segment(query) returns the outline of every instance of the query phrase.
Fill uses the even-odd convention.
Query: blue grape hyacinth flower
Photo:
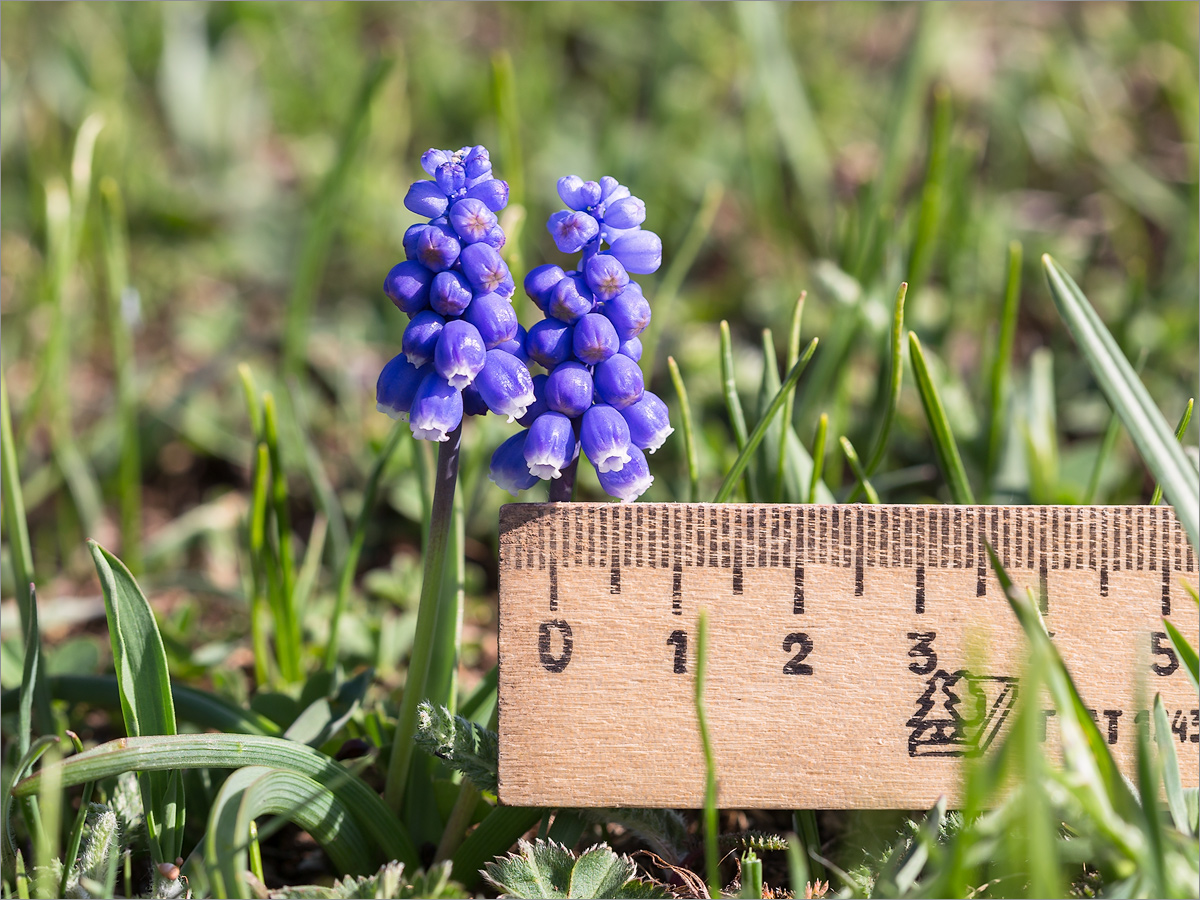
[[[384,292],[410,320],[401,342],[402,353],[383,368],[377,386],[377,408],[395,418],[407,419],[415,438],[445,442],[466,415],[497,414],[519,419],[534,401],[533,381],[527,367],[524,346],[515,339],[522,334],[511,300],[516,284],[499,251],[506,239],[497,217],[508,202],[508,183],[494,177],[488,149],[480,145],[452,150],[431,149],[421,156],[421,166],[431,178],[413,182],[404,199],[406,208],[427,220],[407,228],[402,243],[406,258],[391,269],[384,282]]]
[[[528,486],[527,478],[561,479],[581,452],[592,464],[606,493],[627,503],[637,498],[653,483],[645,453],[654,453],[672,431],[665,403],[646,389],[639,364],[642,348],[639,337],[651,322],[650,304],[630,274],[650,274],[661,266],[662,250],[659,236],[642,228],[646,215],[645,204],[610,176],[593,182],[569,175],[558,182],[558,194],[568,208],[551,214],[546,227],[559,250],[580,255],[576,268],[568,271],[552,263],[535,268],[524,278],[523,289],[546,318],[530,328],[523,344],[528,361],[546,368],[546,375],[535,375],[535,400],[518,420],[527,428],[520,441],[507,442],[493,455],[491,479],[514,495]]]

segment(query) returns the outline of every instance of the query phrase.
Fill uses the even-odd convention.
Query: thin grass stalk
[[[117,182],[106,176],[99,185],[103,214],[101,232],[104,250],[105,273],[107,278],[107,314],[111,347],[116,376],[118,415],[120,423],[120,453],[118,467],[118,494],[122,559],[135,575],[142,571],[141,522],[141,469],[136,372],[130,316],[125,307],[127,298],[134,296],[129,281],[126,227],[123,201]]]
[[[446,551],[453,519],[452,507],[457,481],[462,428],[461,424],[451,432],[446,441],[440,443],[428,534],[425,549],[424,571],[417,617],[416,633],[401,705],[397,720],[385,787],[385,801],[398,815],[401,811],[415,747],[414,740],[418,707],[425,694],[433,646],[433,635],[436,624],[442,576],[446,563]]]
[[[812,457],[813,461],[812,471],[807,498],[808,504],[815,504],[817,500],[818,490],[821,480],[825,456],[829,417],[827,413],[822,413],[819,418],[814,441]]]
[[[858,489],[866,493],[867,503],[874,504],[880,503],[879,495],[871,483],[853,445],[846,436],[840,436],[840,443],[847,461],[858,482]]]
[[[1098,492],[1101,478],[1105,464],[1111,455],[1121,430],[1121,424],[1119,416],[1114,412],[1110,416],[1105,432],[1102,438],[1082,501],[1085,506],[1093,503]]]
[[[330,632],[323,659],[324,671],[333,672],[337,662],[340,619],[348,599],[365,539],[366,530],[373,510],[382,475],[400,442],[408,430],[406,423],[398,421],[394,425],[370,473],[363,495],[363,502],[357,518],[347,554],[341,568],[336,597],[330,620]]]
[[[274,569],[277,574],[279,586],[278,613],[281,617],[276,621],[276,641],[282,648],[279,653],[284,676],[288,681],[298,681],[302,676],[302,640],[301,627],[295,606],[295,569],[291,545],[292,537],[288,500],[287,481],[279,448],[278,417],[273,393],[263,392],[263,439],[268,450],[270,466],[270,497],[274,528],[274,546],[278,561]]]
[[[0,371],[0,474],[0,488],[3,492],[3,520],[8,539],[13,578],[22,633],[29,634],[31,621],[36,621],[35,595],[33,586],[34,572],[31,547],[16,456],[6,382]],[[32,715],[34,725],[41,734],[52,734],[55,729],[45,677],[44,666],[40,652],[40,633],[38,637],[39,658],[32,697]],[[29,737],[27,733],[17,739],[27,742]],[[22,747],[28,750],[28,742]]]
[[[689,502],[695,502],[699,494],[699,478],[696,439],[688,395],[678,366],[673,357],[668,356],[667,361],[670,374],[680,405],[680,411],[685,447],[685,454],[689,479]]]
[[[935,450],[954,503],[968,505],[974,504],[975,500],[965,473],[960,454],[939,395],[930,376],[919,340],[915,334],[909,331],[910,356],[919,393],[931,431]]]
[[[943,84],[937,84],[933,91],[933,110],[928,142],[929,149],[925,178],[919,203],[915,228],[915,235],[907,267],[907,282],[917,288],[922,286],[933,258],[942,219],[952,121],[952,104],[949,89]]]
[[[776,455],[781,444],[786,441],[786,431],[778,421],[773,421],[768,427],[758,451],[757,459],[752,457],[747,467],[748,482],[755,493],[751,496],[756,501],[766,502],[772,498],[774,473],[778,462]],[[763,366],[758,393],[755,399],[754,414],[757,418],[762,413],[769,401],[778,391],[781,383],[773,333],[770,328],[763,328],[761,336]]]
[[[1012,389],[1012,356],[1018,318],[1023,251],[1022,243],[1015,240],[1009,243],[1007,273],[1004,298],[1001,310],[995,357],[992,362],[990,378],[990,408],[985,473],[985,493],[990,494],[992,481],[995,477],[1005,437],[1009,429],[1008,410]]]
[[[311,208],[302,244],[296,260],[296,274],[288,298],[283,339],[283,366],[285,375],[300,375],[306,360],[308,331],[317,294],[339,218],[337,214],[355,159],[369,132],[370,110],[378,90],[392,66],[392,60],[376,59],[367,64],[339,141],[337,156],[322,183]]]
[[[787,394],[794,390],[818,344],[818,339],[814,338],[807,347],[800,359],[792,369],[760,418],[741,453],[730,468],[713,501],[718,503],[727,502],[753,454],[761,443],[771,422],[781,409]]]
[[[773,502],[780,503],[783,499],[787,458],[787,445],[791,431],[795,397],[790,392],[785,399],[778,449],[778,457],[772,494]],[[785,370],[790,371],[799,359],[802,318],[807,291],[802,291],[794,307],[788,334],[788,344]]]
[[[705,683],[708,649],[708,627],[707,610],[701,609],[697,623],[696,660],[696,675],[694,687],[694,703],[705,763],[705,786],[703,819],[706,875],[711,897],[719,897],[721,888],[719,870],[718,839],[717,782],[715,759],[704,702]]]
[[[459,791],[447,820],[436,850],[433,862],[437,863],[451,858],[462,843],[466,832],[470,826],[481,796],[480,791],[469,778],[463,778],[459,786]]]
[[[1174,432],[1176,439],[1182,442],[1187,430],[1193,410],[1194,404],[1194,398],[1189,398],[1183,414]],[[1150,501],[1150,505],[1155,506],[1161,502],[1163,494],[1163,489],[1161,483],[1156,482],[1154,490]]]
[[[255,653],[254,665],[256,681],[260,687],[268,682],[268,645],[264,622],[269,600],[269,592],[265,546],[267,498],[269,473],[269,451],[264,443],[258,443],[252,481],[253,486],[248,534],[253,587],[250,610],[252,643]]]
[[[62,859],[63,864],[57,897],[66,897],[68,884],[78,856],[89,807],[96,782],[88,782],[83,787],[78,809],[72,829],[69,835],[65,854]],[[71,742],[76,753],[83,752],[83,743],[73,731],[67,731],[67,737]]]
[[[891,354],[887,400],[867,463],[864,469],[867,475],[873,475],[882,461],[901,395],[903,366],[903,324],[908,283],[900,283],[894,303],[890,347]]]

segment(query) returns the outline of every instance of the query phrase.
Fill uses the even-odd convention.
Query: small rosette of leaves
[[[496,215],[508,205],[508,183],[494,177],[487,148],[479,145],[454,151],[432,149],[423,154],[420,164],[433,179],[414,182],[404,200],[406,208],[429,219],[409,227],[402,240],[406,258],[391,269],[384,282],[385,293],[410,320],[402,339],[401,352],[384,366],[377,383],[377,408],[394,418],[407,419],[415,438],[444,442],[466,415],[484,415],[489,411],[515,420],[534,402],[533,383],[524,361],[523,332],[511,303],[516,283],[499,252],[506,240]]]
[[[540,480],[559,479],[582,451],[595,468],[601,485],[609,495],[628,502],[643,494],[653,481],[645,455],[658,449],[672,431],[665,402],[646,389],[639,363],[642,351],[640,336],[652,320],[649,303],[630,275],[654,273],[661,264],[662,250],[658,236],[641,228],[646,206],[611,176],[592,183],[570,175],[558,181],[559,195],[569,208],[553,214],[546,225],[559,250],[580,254],[577,268],[568,272],[553,264],[532,269],[523,283],[527,294],[546,316],[524,336],[527,360],[547,370],[533,377],[535,401],[518,421],[527,428],[504,443],[493,455],[490,478],[515,496]]]
[[[269,892],[269,900],[351,900],[355,898],[376,898],[380,900],[406,900],[410,898],[424,898],[428,900],[445,900],[469,897],[468,893],[456,882],[450,880],[452,866],[449,861],[434,865],[428,871],[418,870],[410,877],[406,877],[404,863],[393,861],[382,866],[375,874],[368,876],[348,876],[334,882],[331,886],[305,885],[287,887]]]
[[[522,840],[518,842],[518,851],[486,864],[483,873],[485,878],[501,892],[500,897],[523,898],[664,898],[671,896],[658,885],[637,879],[637,865],[627,856],[617,854],[604,843],[592,846],[577,857],[566,847],[552,840],[538,840],[532,843]]]

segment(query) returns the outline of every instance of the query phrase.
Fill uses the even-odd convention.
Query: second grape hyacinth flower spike
[[[523,334],[512,306],[515,281],[499,252],[506,240],[497,218],[508,202],[508,183],[494,177],[488,151],[481,144],[455,151],[431,149],[421,156],[421,166],[433,178],[413,183],[404,200],[405,207],[428,220],[411,226],[402,238],[406,259],[391,268],[383,288],[395,306],[411,318],[401,342],[402,352],[384,366],[377,383],[377,408],[395,418],[407,418],[415,438],[444,442],[461,423],[463,415],[482,415],[490,411],[514,419],[524,415],[535,399],[533,381],[524,361]]]
[[[516,417],[526,430],[503,443],[493,456],[490,479],[514,495],[542,479],[559,479],[581,452],[595,468],[601,485],[607,494],[628,503],[643,494],[653,481],[645,454],[655,452],[672,432],[665,402],[644,387],[639,336],[651,322],[650,306],[631,274],[651,274],[661,266],[662,250],[658,235],[640,228],[646,216],[644,203],[608,175],[595,182],[568,175],[558,181],[558,194],[568,208],[552,214],[546,226],[560,251],[580,254],[577,268],[569,272],[554,264],[534,268],[524,280],[525,291],[546,317],[529,330],[524,343],[527,358],[548,371],[533,377],[535,399],[523,416]]]

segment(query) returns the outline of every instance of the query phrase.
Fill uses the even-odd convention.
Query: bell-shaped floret
[[[485,365],[473,383],[490,410],[498,415],[504,415],[510,423],[523,415],[535,399],[532,378],[527,367],[516,357],[499,349],[487,350]]]
[[[486,350],[483,339],[474,325],[460,318],[446,322],[437,341],[433,361],[435,370],[454,387],[461,390],[472,383],[486,361]]]
[[[496,217],[480,199],[465,198],[456,202],[450,210],[448,218],[451,225],[464,244],[472,244],[485,240],[492,229],[498,225]]]
[[[574,457],[576,450],[576,439],[572,423],[568,417],[557,412],[549,411],[538,417],[530,426],[524,450],[524,456],[530,473],[541,479],[557,479]]]
[[[539,479],[530,472],[524,453],[528,436],[528,430],[523,430],[504,441],[492,454],[488,478],[502,489],[509,492],[513,497],[517,497],[520,491],[526,490],[535,485]]]
[[[630,461],[630,429],[621,412],[606,404],[595,404],[583,413],[580,438],[583,451],[599,474],[617,470]]]
[[[589,365],[595,365],[606,360],[618,351],[620,343],[616,331],[609,319],[598,313],[589,313],[578,320],[574,327],[572,347],[576,358]]]
[[[478,243],[469,245],[463,249],[461,259],[463,272],[477,294],[496,293],[503,297],[510,297],[514,290],[514,282],[507,265],[503,260],[497,250],[486,243]]]
[[[398,264],[389,271],[384,283],[384,291],[398,309],[411,316],[428,306],[430,284],[433,278],[433,273],[418,262],[409,260]]]
[[[406,328],[402,338],[402,349],[409,362],[414,366],[421,367],[432,361],[439,337],[445,325],[444,318],[431,310],[427,309],[416,314]]]
[[[628,272],[636,274],[649,274],[655,272],[661,264],[662,256],[662,244],[657,234],[648,231],[638,230],[624,233],[612,241],[609,252],[619,260]]]
[[[550,372],[546,387],[546,401],[551,410],[562,413],[570,418],[576,418],[592,405],[594,394],[593,377],[584,365],[575,361],[566,361]]]
[[[599,235],[599,223],[590,215],[584,212],[563,210],[552,214],[547,223],[547,227],[558,249],[565,253],[576,253]]]
[[[448,201],[446,195],[434,181],[423,180],[412,183],[404,199],[404,206],[411,211],[428,219],[432,219],[444,215],[448,206]]]
[[[463,413],[463,403],[461,393],[435,372],[430,372],[422,381],[413,399],[409,423],[414,438],[441,442],[448,439],[451,432],[461,424]]]
[[[654,453],[674,430],[669,421],[669,411],[664,401],[652,392],[645,390],[641,399],[620,411],[629,428],[631,442],[638,448]]]
[[[617,470],[597,474],[602,489],[609,495],[619,499],[623,502],[631,502],[643,494],[653,482],[653,477],[649,471],[649,465],[643,452],[635,446],[630,445],[630,460]]]
[[[501,349],[516,356],[524,363],[528,365],[528,355],[525,348],[525,343],[527,335],[525,328],[518,322],[515,335],[510,339],[498,345],[496,349]]]
[[[540,373],[532,377],[534,389],[535,400],[527,409],[525,414],[518,419],[518,423],[524,427],[529,427],[533,421],[549,409],[546,399],[546,384],[548,380],[548,375]]]
[[[407,420],[413,399],[422,380],[429,373],[429,369],[422,370],[410,364],[402,353],[392,358],[383,368],[377,380],[377,409],[394,419]]]
[[[468,179],[478,179],[492,171],[492,165],[488,150],[482,145],[476,145],[469,150],[462,160],[466,175]]]
[[[451,228],[441,222],[432,222],[421,232],[417,242],[417,260],[433,272],[440,272],[451,268],[458,259],[462,248],[459,240]]]
[[[489,350],[497,347],[515,337],[519,325],[515,311],[509,299],[496,293],[488,293],[476,297],[467,308],[463,318],[477,328]]]
[[[530,358],[550,370],[569,359],[573,351],[573,326],[552,317],[539,320],[530,329],[526,338],[526,350]]]
[[[557,185],[558,194],[565,204],[573,210],[584,211],[600,202],[602,191],[600,184],[589,181],[585,182],[579,176],[569,175],[559,179]]]
[[[434,148],[431,148],[422,154],[420,161],[421,166],[427,174],[433,176],[440,165],[450,161],[452,154],[446,151]]]
[[[452,196],[466,188],[466,175],[465,170],[461,163],[454,161],[449,161],[437,167],[434,176],[437,185],[444,193],[448,197]]]
[[[638,198],[630,196],[616,201],[609,201],[606,206],[604,216],[604,225],[618,229],[630,229],[641,225],[645,220],[646,212],[644,203]]]
[[[618,352],[632,359],[636,362],[639,362],[642,356],[643,349],[641,340],[637,337],[633,337],[621,342]]]
[[[568,323],[573,323],[583,316],[592,311],[595,304],[593,296],[584,278],[576,272],[566,276],[555,285],[545,311],[548,315]]]
[[[447,318],[460,316],[470,303],[473,296],[470,285],[462,274],[456,271],[442,271],[435,276],[430,287],[429,302],[434,311]]]
[[[628,357],[617,354],[595,367],[595,389],[599,399],[621,410],[641,399],[644,392],[643,376],[638,364]]]
[[[498,213],[506,207],[509,195],[509,187],[506,181],[494,178],[483,180],[467,189],[465,196],[469,198],[481,200],[492,213]]]
[[[535,268],[528,273],[524,281],[524,288],[527,294],[539,310],[545,310],[554,288],[565,276],[564,272],[559,266],[547,264]]]
[[[651,318],[651,308],[636,283],[631,282],[622,292],[605,303],[602,309],[604,314],[613,324],[619,337],[623,341],[641,334],[649,325]]]
[[[585,267],[586,282],[597,300],[606,301],[615,297],[623,291],[630,282],[629,276],[622,264],[612,255],[605,253],[600,253],[590,258]]]

